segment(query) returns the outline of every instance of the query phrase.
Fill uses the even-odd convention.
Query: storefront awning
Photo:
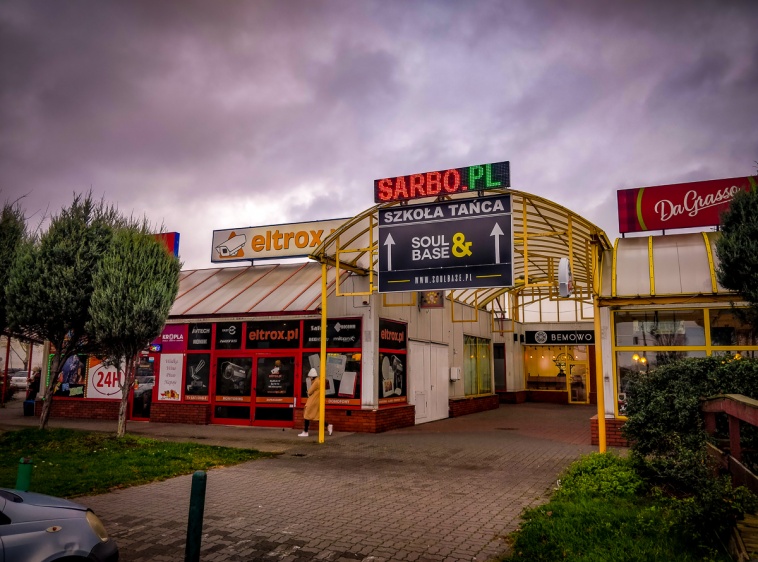
[[[602,264],[601,295],[602,299],[653,297],[677,297],[697,295],[735,295],[718,284],[715,271],[718,265],[715,243],[720,235],[717,231],[627,238],[617,239],[614,249],[606,251]]]
[[[320,264],[312,262],[262,265],[181,271],[179,293],[170,312],[170,317],[186,316],[237,315],[273,313],[295,313],[306,312],[315,313],[320,304],[322,284]],[[328,268],[327,288],[330,293],[334,291],[335,281],[335,269]]]

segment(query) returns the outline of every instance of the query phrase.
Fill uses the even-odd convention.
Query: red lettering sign
[[[720,224],[720,216],[727,208],[735,193],[758,188],[755,177],[741,177],[659,186],[619,190],[617,194],[620,233],[715,226]]]

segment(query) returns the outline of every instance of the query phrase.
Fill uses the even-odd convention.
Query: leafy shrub
[[[661,487],[677,499],[677,524],[681,531],[694,546],[711,548],[715,543],[716,536],[729,530],[744,511],[752,511],[756,509],[755,497],[744,488],[733,489],[728,478],[716,478],[717,468],[707,452],[706,445],[710,438],[705,431],[700,408],[701,399],[720,394],[742,394],[752,398],[758,398],[758,361],[746,359],[732,360],[721,357],[684,359],[660,366],[651,372],[640,375],[630,386],[627,410],[629,418],[623,429],[624,435],[632,444],[631,462],[645,481]],[[756,430],[746,425],[742,434],[744,447],[752,447],[756,442]]]
[[[631,464],[613,453],[593,453],[582,458],[568,467],[561,476],[559,488],[554,496],[556,500],[568,500],[578,497],[586,497],[604,499],[624,497],[633,497],[639,494],[644,487],[644,483]]]

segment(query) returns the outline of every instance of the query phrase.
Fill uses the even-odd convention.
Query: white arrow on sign
[[[500,263],[500,257],[499,238],[505,234],[500,228],[498,223],[495,223],[494,227],[490,235],[495,237],[495,263],[498,264]]]
[[[384,245],[387,246],[387,257],[388,271],[392,271],[391,252],[391,247],[396,243],[392,237],[390,232],[385,240]]]

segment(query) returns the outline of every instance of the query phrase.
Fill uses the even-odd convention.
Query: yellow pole
[[[593,300],[594,314],[595,348],[596,380],[597,390],[598,422],[598,444],[600,453],[606,452],[606,430],[604,400],[604,383],[602,353],[601,324],[600,317],[599,297],[600,281],[600,261],[599,257],[600,245],[596,242],[594,246],[593,257],[594,264],[593,271]]]
[[[326,360],[327,338],[327,264],[322,262],[322,286],[321,309],[320,354],[320,370],[319,375],[321,390],[319,400],[319,443],[324,443],[325,414],[326,376]]]

